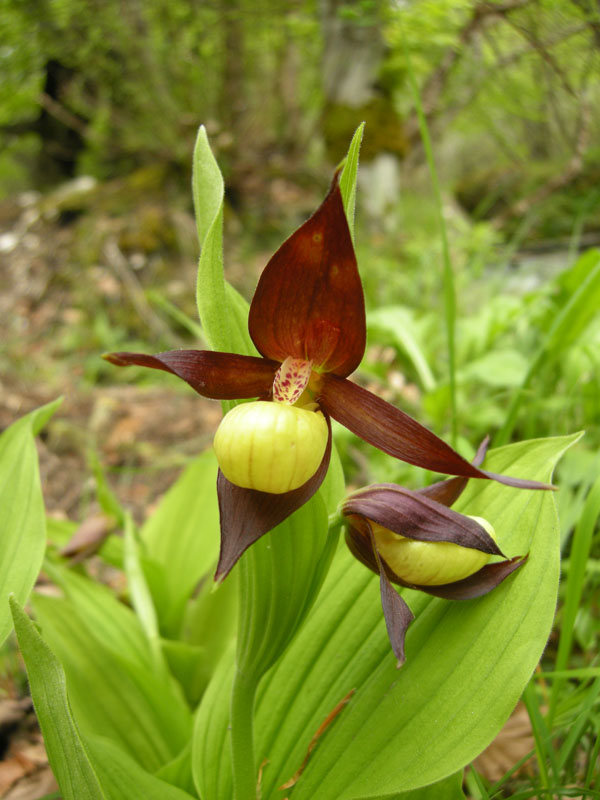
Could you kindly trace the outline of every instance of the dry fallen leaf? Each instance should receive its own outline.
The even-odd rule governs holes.
[[[78,563],[97,552],[106,539],[116,526],[112,518],[104,514],[97,514],[89,517],[78,527],[69,541],[60,552],[62,556],[72,559],[72,563]]]

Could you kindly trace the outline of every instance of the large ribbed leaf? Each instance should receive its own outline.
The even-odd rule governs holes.
[[[317,493],[309,502],[251,547],[239,563],[241,598],[238,631],[238,667],[246,675],[253,675],[260,678],[282,653],[302,622],[316,597],[332,557],[332,542],[328,539],[326,509],[321,496]]]
[[[317,604],[297,637],[263,682],[257,701],[256,744],[257,765],[268,758],[262,779],[263,800],[282,797],[276,789],[296,773],[319,726],[351,689],[357,690],[317,744],[293,792],[293,800],[346,800],[392,796],[438,781],[456,772],[487,746],[508,717],[538,661],[550,631],[555,607],[559,572],[559,548],[557,519],[552,493],[516,490],[492,482],[471,481],[458,508],[469,514],[485,516],[495,526],[499,544],[508,556],[530,553],[527,565],[488,595],[473,601],[455,602],[439,600],[408,591],[402,592],[417,617],[408,632],[406,665],[398,671],[387,638],[380,604],[377,578],[342,550],[337,556]],[[549,481],[555,462],[577,436],[527,442],[502,448],[488,455],[485,466],[496,471],[515,470],[534,479]],[[231,796],[229,753],[213,753],[216,796]],[[214,710],[228,699],[215,683],[207,698]],[[223,718],[215,713],[212,737],[222,737]]]

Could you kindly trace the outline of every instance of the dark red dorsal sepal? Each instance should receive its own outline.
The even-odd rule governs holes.
[[[336,174],[329,194],[317,211],[283,243],[264,268],[250,307],[249,330],[253,341],[260,353],[268,358],[283,362],[288,356],[309,361],[319,370],[346,376],[356,369],[364,353],[366,337],[364,298],[353,246]]]

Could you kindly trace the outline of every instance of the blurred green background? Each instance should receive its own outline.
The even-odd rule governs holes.
[[[257,0],[118,2],[114,0],[0,0],[0,202],[3,334],[0,364],[5,383],[4,417],[62,392],[85,418],[79,431],[56,433],[65,452],[81,450],[91,433],[105,446],[111,402],[86,393],[113,388],[159,386],[176,395],[183,390],[165,377],[115,370],[97,357],[107,349],[160,350],[202,342],[195,319],[194,276],[197,253],[189,188],[193,142],[199,124],[204,124],[226,179],[226,261],[228,278],[249,298],[259,273],[278,244],[315,209],[358,123],[365,121],[357,209],[357,250],[369,311],[369,348],[357,378],[446,436],[452,431],[450,372],[445,316],[450,288],[456,307],[454,358],[457,445],[467,456],[487,432],[498,442],[588,428],[574,462],[598,465],[600,302],[597,245],[600,241],[600,14],[592,0],[413,0],[409,2],[263,2]],[[353,481],[392,479],[415,484],[423,479],[411,468],[369,451],[349,435],[338,431],[339,445]],[[443,290],[443,233],[447,238],[453,282]],[[420,104],[433,157],[428,159],[417,112]],[[143,437],[136,425],[126,442],[138,448]],[[439,204],[430,172],[434,161],[441,189]],[[219,416],[200,408],[210,430]],[[122,452],[106,458],[117,466],[130,456]],[[205,430],[190,452],[211,439]]]

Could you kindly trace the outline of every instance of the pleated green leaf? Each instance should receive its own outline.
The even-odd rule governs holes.
[[[147,800],[184,800],[195,797],[167,783],[143,769],[135,759],[124,751],[113,741],[91,734],[82,736],[71,710],[64,671],[59,661],[38,633],[35,626],[15,600],[11,597],[11,608],[20,648],[27,668],[31,692],[51,766],[59,784],[63,800],[130,800],[137,797]]]
[[[60,788],[64,800],[102,800],[108,796],[102,791],[98,778],[72,715],[67,694],[65,674],[58,660],[43,640],[27,615],[13,596],[10,604],[20,649],[27,669],[31,694],[42,733],[49,761]]]
[[[118,601],[112,592],[103,584],[92,580],[60,563],[53,561],[48,558],[44,564],[44,571],[60,589],[68,603],[76,608],[96,637],[117,653],[123,653],[149,671],[153,671],[155,667],[154,657],[142,627],[130,608]]]
[[[237,673],[252,685],[256,684],[285,650],[305,619],[320,589],[337,545],[337,537],[328,535],[327,509],[321,496],[318,492],[310,501],[272,531],[261,538],[245,553],[237,567],[240,593],[237,652]],[[195,729],[192,759],[196,783],[202,796],[211,797],[232,796],[229,744],[229,695],[231,691],[233,658],[222,662],[202,701]],[[227,785],[217,791],[221,780]]]
[[[30,413],[11,425],[0,437],[0,644],[4,641],[12,626],[8,597],[12,592],[19,603],[23,604],[31,591],[40,570],[46,545],[46,526],[44,506],[34,437],[62,402],[58,400]]]
[[[486,481],[471,481],[459,508],[466,513],[484,516],[494,524],[502,550],[511,557],[529,552],[527,565],[487,596],[467,602],[448,602],[410,591],[402,592],[416,616],[407,636],[407,663],[398,671],[385,631],[377,579],[343,550],[338,553],[316,605],[300,632],[259,689],[255,729],[257,766],[268,758],[262,781],[263,800],[282,798],[277,788],[294,775],[302,763],[313,735],[339,702],[354,688],[355,693],[320,739],[293,791],[294,800],[350,800],[391,797],[437,782],[457,772],[487,746],[508,718],[542,653],[550,631],[555,608],[559,573],[559,532],[552,493],[516,490]],[[578,437],[571,436],[512,445],[490,453],[485,468],[548,482],[557,459]],[[219,775],[216,796],[231,796],[228,755],[224,750],[215,759],[213,780]],[[214,686],[207,693],[213,709],[228,701]],[[212,736],[220,738],[222,719],[216,713]]]
[[[212,450],[207,450],[191,463],[165,495],[157,509],[140,530],[141,556],[148,584],[154,600],[162,634],[174,638],[179,634],[186,603],[201,579],[215,567],[219,549],[219,522],[216,489],[217,462]]]
[[[231,646],[219,664],[197,710],[192,743],[192,767],[194,782],[201,798],[233,797],[231,766],[230,733],[230,705],[229,701],[233,684],[235,669],[235,647]]]
[[[66,673],[72,710],[83,735],[94,733],[110,738],[149,771],[153,772],[172,759],[183,749],[191,733],[191,715],[177,685],[166,670],[163,660],[153,651],[138,620],[131,610],[116,601],[105,588],[82,577],[58,569],[58,581],[66,594],[62,598],[33,595],[33,604],[44,638],[60,660]]]
[[[244,555],[239,564],[240,586],[240,613],[238,625],[238,647],[237,662],[239,670],[246,676],[261,677],[279,657],[295,634],[315,599],[331,560],[336,542],[329,537],[327,512],[320,494],[316,494],[313,498],[290,517],[255,543]]]

